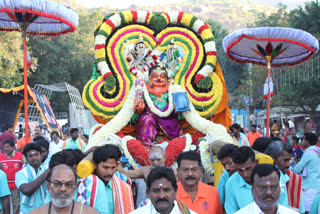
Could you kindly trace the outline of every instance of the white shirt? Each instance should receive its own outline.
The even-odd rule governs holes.
[[[235,214],[264,214],[255,202],[253,202],[251,203],[245,207],[236,212]],[[279,204],[278,205],[278,209],[276,213],[277,214],[299,214],[299,213],[293,210]]]
[[[135,210],[129,213],[130,214],[159,214],[161,213],[157,212],[150,200],[149,201],[146,205]],[[176,200],[174,202],[174,206],[170,213],[171,214],[183,214],[183,213],[178,204]],[[190,213],[193,214],[197,214],[197,213],[189,209]]]
[[[60,139],[59,140],[57,145],[54,141],[51,141],[50,144],[50,148],[52,144],[53,145],[52,148],[54,148],[55,153],[61,151],[63,146],[64,141]]]

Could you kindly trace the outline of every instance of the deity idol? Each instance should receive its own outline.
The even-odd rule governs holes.
[[[138,43],[134,44],[134,48],[129,52],[126,58],[128,62],[130,70],[136,77],[138,77],[142,78],[146,76],[148,76],[144,73],[149,71],[148,70],[153,66],[157,64],[158,57],[154,54],[153,54],[151,48],[147,47],[144,41],[142,34],[141,35],[140,33]]]
[[[176,72],[180,69],[183,58],[174,42],[174,39],[172,39],[168,47],[165,52],[162,53],[160,57],[160,61],[164,63],[165,67],[168,71],[168,77],[170,78],[174,76],[175,76]]]
[[[164,138],[170,140],[183,135],[183,131],[181,127],[179,127],[177,114],[173,110],[169,116],[164,117],[155,113],[154,109],[155,109],[161,112],[165,112],[169,110],[169,105],[174,105],[169,102],[169,96],[171,95],[168,89],[169,89],[170,84],[168,81],[167,70],[163,67],[155,66],[150,69],[149,74],[149,82],[146,86],[148,94],[144,93],[144,99],[135,99],[134,103],[134,107],[136,111],[139,115],[136,122],[136,135],[137,139],[141,141],[145,146],[152,146],[154,143],[158,134],[163,134]],[[150,100],[153,102],[146,102],[146,100]]]

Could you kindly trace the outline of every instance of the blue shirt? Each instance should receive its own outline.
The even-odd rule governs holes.
[[[28,213],[32,210],[37,208],[45,204],[45,200],[47,193],[46,188],[44,188],[44,198],[42,198],[41,193],[40,187],[32,194],[35,194],[35,197],[33,205],[31,206],[26,203],[23,203],[22,198],[27,196],[20,192],[20,210],[23,214],[27,214]],[[18,191],[22,184],[27,184],[30,182],[28,178],[29,177],[26,177],[22,170],[18,171],[15,176],[15,183],[17,187]],[[37,171],[36,176],[37,179],[44,171],[43,169],[44,165],[41,165]],[[33,169],[31,166],[30,167]]]
[[[10,195],[11,195],[11,194],[7,181],[7,177],[5,173],[0,169],[0,198],[3,197]],[[2,205],[0,200],[0,210],[2,210]]]
[[[226,171],[224,171],[219,179],[218,185],[217,188],[219,194],[221,205],[222,203],[222,207],[224,207],[225,199],[225,185],[227,181],[229,178],[229,173]]]
[[[105,191],[107,195],[107,201],[106,199],[104,203],[107,203],[108,211],[108,213],[113,214],[114,212],[113,196],[112,191],[112,181],[111,179],[105,187]]]
[[[246,206],[254,201],[253,198],[251,190],[251,185],[245,182],[243,178],[240,176],[238,172],[236,172],[229,178],[226,184],[225,189],[225,210],[227,214],[232,214]],[[279,204],[289,207],[288,203],[288,199],[286,187],[280,184],[281,190],[280,198],[279,200]]]
[[[320,162],[320,155],[318,155],[314,152],[309,151],[309,150],[320,149],[320,148],[319,148],[315,146],[309,146],[305,151],[301,159],[294,168],[295,173],[301,173],[305,166],[307,171],[306,170],[307,175],[306,176],[302,175],[302,188],[305,189],[311,189],[315,190],[320,191],[320,170],[319,166]]]

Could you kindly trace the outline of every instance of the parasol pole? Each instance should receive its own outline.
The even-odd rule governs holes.
[[[267,76],[268,74],[268,87],[267,104],[267,125],[266,136],[267,138],[270,137],[270,110],[271,94],[269,84],[270,79],[271,81],[271,62],[272,58],[271,56],[267,56],[265,57],[267,64],[268,72]]]
[[[24,61],[24,104],[25,122],[25,140],[27,144],[28,142],[29,135],[28,116],[28,92],[27,73],[27,52],[26,35],[26,31],[27,27],[26,23],[20,23],[20,25],[22,32],[23,43]]]

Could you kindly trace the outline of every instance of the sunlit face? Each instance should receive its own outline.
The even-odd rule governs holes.
[[[164,166],[165,157],[163,153],[161,152],[163,151],[154,151],[151,153],[149,153],[149,158],[151,166],[155,167],[158,166]]]
[[[240,176],[249,184],[251,184],[251,173],[256,164],[256,162],[251,160],[251,158],[249,158],[245,163],[241,164],[236,164],[236,168]]]
[[[193,187],[196,185],[198,185],[199,180],[200,182],[201,172],[201,167],[198,162],[199,161],[186,160],[182,160],[179,168],[178,169],[178,173],[179,179],[182,183],[184,187],[185,186]]]
[[[260,177],[256,174],[254,177],[254,183],[252,186],[252,193],[254,200],[257,204],[263,211],[272,209],[277,205],[280,195],[279,177],[276,172],[273,172],[269,175],[264,177]]]
[[[237,171],[235,164],[232,159],[232,157],[226,157],[224,158],[220,161],[224,168],[229,174],[230,176]]]
[[[251,127],[251,130],[254,134],[256,132],[256,128],[255,127]]]
[[[56,134],[52,134],[52,139],[55,143],[56,142],[60,139],[59,138]]]
[[[76,188],[76,179],[73,172],[72,173],[71,169],[60,167],[62,166],[58,166],[57,165],[58,169],[54,169],[54,171],[51,176],[50,181],[46,181],[46,186],[52,200],[52,204],[57,207],[62,208],[68,206],[72,203],[74,195]]]
[[[292,136],[296,136],[296,129],[294,128],[291,129],[291,134]]]
[[[100,162],[100,163],[95,165],[95,172],[98,177],[106,184],[110,181],[113,175],[118,169],[118,161],[115,159],[109,159],[104,162]]]
[[[152,182],[151,186],[147,193],[148,196],[156,210],[160,213],[170,213],[173,207],[175,198],[176,198],[176,192],[170,181],[166,178],[161,178]]]
[[[278,166],[278,168],[283,172],[281,173],[286,174],[291,164],[290,162],[291,160],[292,155],[286,151],[283,151],[281,155],[275,160],[274,159],[274,164]]]
[[[74,140],[78,138],[78,131],[74,131],[71,135],[72,139],[74,139]]]
[[[41,146],[41,152],[42,162],[44,162],[48,156],[49,152],[46,148]]]
[[[164,87],[167,83],[167,76],[165,71],[161,70],[159,69],[161,68],[158,68],[154,71],[153,71],[150,77],[150,81],[154,87]]]
[[[40,127],[36,127],[35,129],[35,133],[37,136],[41,136],[42,132],[41,133],[41,128]]]

